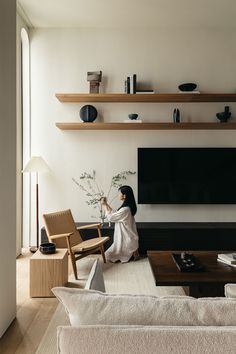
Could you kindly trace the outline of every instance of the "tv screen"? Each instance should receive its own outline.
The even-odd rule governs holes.
[[[138,204],[236,204],[236,148],[138,148]]]

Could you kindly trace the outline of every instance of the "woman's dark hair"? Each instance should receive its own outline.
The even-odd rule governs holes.
[[[126,206],[130,207],[131,213],[134,216],[136,214],[137,208],[135,200],[133,191],[131,187],[126,185],[119,187],[119,190],[122,194],[126,196],[123,202],[123,203],[118,210],[123,207],[127,207]]]

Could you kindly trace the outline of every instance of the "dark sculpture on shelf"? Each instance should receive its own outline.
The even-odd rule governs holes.
[[[229,106],[225,106],[224,110],[225,109],[223,112],[216,113],[216,117],[221,121],[219,122],[227,122],[227,121],[231,116],[231,112],[229,110]]]
[[[80,117],[83,121],[84,122],[93,122],[97,117],[97,111],[95,107],[91,105],[84,105],[80,110]]]
[[[175,108],[173,112],[173,122],[176,123],[180,123],[180,112],[178,108]]]
[[[89,81],[90,85],[90,93],[99,93],[99,86],[102,79],[102,71],[96,71],[92,72],[87,72],[87,81]]]

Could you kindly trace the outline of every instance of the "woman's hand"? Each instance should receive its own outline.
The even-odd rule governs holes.
[[[107,198],[105,197],[101,197],[100,201],[101,205],[106,206],[107,204]]]
[[[100,201],[102,208],[104,208],[107,212],[111,212],[112,210],[112,208],[108,205],[107,200],[107,198],[105,197],[101,197]]]

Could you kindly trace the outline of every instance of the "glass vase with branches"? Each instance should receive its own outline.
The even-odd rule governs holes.
[[[87,198],[86,204],[90,206],[97,211],[102,224],[103,224],[106,218],[105,213],[102,207],[101,200],[102,197],[106,197],[110,205],[117,196],[117,190],[122,186],[129,176],[136,174],[136,172],[128,170],[120,172],[112,177],[111,180],[110,185],[106,194],[102,188],[99,184],[96,177],[96,171],[93,169],[92,173],[84,172],[80,175],[79,180],[72,178],[72,180],[85,194]],[[96,218],[98,217],[92,214],[91,218]]]

